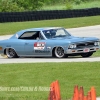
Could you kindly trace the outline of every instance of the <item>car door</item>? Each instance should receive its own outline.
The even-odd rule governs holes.
[[[34,55],[37,56],[50,56],[51,52],[51,51],[48,47],[47,49],[47,44],[46,40],[37,40],[39,41],[35,42],[33,47],[34,49],[33,48],[34,52]]]
[[[37,42],[34,43],[34,55],[37,56],[50,56],[51,54],[51,48],[48,48],[48,44],[47,40],[46,40],[41,32],[39,34],[39,38]]]
[[[41,34],[41,32],[37,31],[38,32],[34,31],[36,32],[28,32],[29,34],[27,35],[32,34],[33,34],[30,38],[29,35],[25,42],[25,54],[28,56],[48,56],[50,54],[50,50],[47,50],[46,45],[46,41]],[[27,34],[27,33],[26,32],[26,34]]]
[[[46,42],[43,40],[26,40],[25,45],[25,49],[26,55],[33,56],[33,55],[37,56],[41,56],[45,55],[49,53],[50,52],[46,50]]]
[[[38,40],[26,40],[25,43],[25,48],[24,46],[25,50],[25,55],[30,56],[34,55],[34,43],[38,42],[36,41]]]

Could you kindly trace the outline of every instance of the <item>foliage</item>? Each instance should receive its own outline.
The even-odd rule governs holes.
[[[19,7],[23,7],[24,9],[28,9],[28,5],[29,7],[27,0],[12,0],[12,3],[15,2],[17,3]]]
[[[78,5],[83,1],[80,0],[74,0],[75,4]]]
[[[94,1],[94,0],[67,0],[65,1],[66,5],[66,9],[73,9],[73,5],[77,5],[76,6],[81,4],[89,2],[89,3]],[[97,0],[95,0],[95,3],[97,1],[100,2]]]
[[[54,5],[52,6],[59,4],[61,5],[62,4],[66,6],[66,9],[72,9],[73,7],[72,8],[73,4],[73,3],[77,5],[81,4],[82,2],[86,2],[95,1],[93,0],[56,0],[58,1],[54,0],[0,0],[0,12],[9,12],[18,11],[16,12],[21,11],[25,11],[36,10],[40,10],[43,6],[44,5]],[[97,1],[99,0],[95,0]]]
[[[19,5],[19,6],[24,8],[26,10],[35,10],[39,9],[43,6],[44,2],[44,0],[16,0],[18,1],[14,0],[12,1],[15,2]]]
[[[13,11],[11,12],[18,11],[23,11],[25,9],[22,7],[19,8],[18,4],[15,2],[13,2],[8,0],[4,0],[0,2],[0,11],[3,12],[9,12]]]
[[[0,11],[3,12],[11,12],[16,11],[14,12],[18,11],[22,11],[31,10],[35,10],[40,9],[43,5],[44,4],[43,0],[31,0],[33,1],[29,0],[4,0],[0,1]]]
[[[66,9],[72,9],[72,0],[66,0]]]
[[[51,5],[60,4],[58,3],[62,4],[66,2],[66,0],[56,0],[58,1],[54,0],[46,0],[45,3],[45,4],[50,5]]]
[[[30,10],[36,10],[40,9],[43,5],[44,4],[43,0],[29,0]]]

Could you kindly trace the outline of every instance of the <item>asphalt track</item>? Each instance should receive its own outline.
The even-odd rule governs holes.
[[[57,58],[24,58],[10,59],[0,56],[0,64],[13,63],[35,63],[50,62],[87,62],[100,61],[100,57],[96,57],[84,58],[77,58],[79,57],[75,58],[77,57],[59,59]],[[95,26],[84,27],[76,28],[67,29],[72,35],[80,37],[95,37],[100,38],[100,25],[97,25]],[[0,36],[0,40],[8,39],[8,38],[12,36],[10,35],[6,35],[8,36]]]

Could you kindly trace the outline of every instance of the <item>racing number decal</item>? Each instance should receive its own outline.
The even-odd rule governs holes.
[[[35,42],[34,45],[34,50],[43,50],[45,47],[45,42]]]

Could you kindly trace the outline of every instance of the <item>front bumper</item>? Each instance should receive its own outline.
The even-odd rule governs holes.
[[[81,48],[71,49],[67,49],[66,52],[68,54],[81,53],[91,52],[95,52],[95,51],[99,50],[99,46],[95,46],[93,47],[89,47]]]

